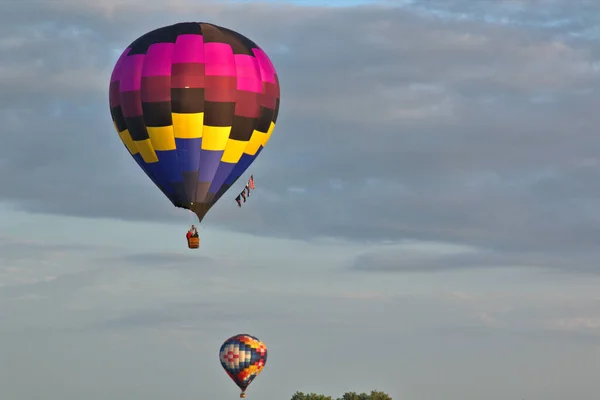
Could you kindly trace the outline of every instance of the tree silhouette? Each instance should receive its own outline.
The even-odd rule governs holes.
[[[332,400],[332,396],[327,396],[320,394],[313,393],[309,393],[305,394],[301,392],[297,392],[292,396],[291,400]]]
[[[392,398],[387,394],[383,392],[374,390],[369,393],[364,393],[348,392],[342,395],[343,396],[335,400],[392,400]],[[292,396],[291,400],[333,400],[332,396],[327,396],[322,394],[310,393],[297,392]]]

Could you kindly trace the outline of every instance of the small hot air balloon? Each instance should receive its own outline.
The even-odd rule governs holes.
[[[257,338],[246,334],[239,334],[226,340],[220,348],[219,356],[221,364],[227,373],[235,383],[242,391],[239,397],[246,398],[245,391],[250,384],[263,369],[267,360],[267,349],[264,343]]]
[[[199,22],[184,22],[160,28],[142,35],[128,46],[117,61],[111,76],[109,100],[112,119],[120,139],[138,164],[154,183],[175,206],[193,211],[200,223],[210,209],[250,166],[264,148],[274,129],[278,114],[280,93],[278,76],[269,58],[259,46],[246,37],[229,29],[212,24]]]

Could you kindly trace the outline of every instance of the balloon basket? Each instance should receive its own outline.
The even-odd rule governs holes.
[[[198,237],[192,237],[188,239],[188,247],[191,249],[195,249],[199,248],[200,241]]]
[[[247,393],[243,392],[240,394],[240,398],[246,398],[246,394]]]

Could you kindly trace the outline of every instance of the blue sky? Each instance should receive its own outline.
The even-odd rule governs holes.
[[[0,114],[3,122],[0,167],[0,391],[7,400],[136,400],[237,398],[238,390],[221,369],[216,353],[224,339],[241,332],[257,336],[269,346],[268,365],[248,390],[248,399],[282,400],[299,390],[338,396],[345,392],[378,389],[403,400],[473,399],[598,400],[600,363],[599,170],[597,127],[600,121],[598,24],[600,5],[584,1],[471,1],[353,2],[311,2],[104,1],[11,2],[0,17]],[[270,143],[252,168],[258,188],[241,210],[227,194],[211,211],[201,226],[202,249],[192,253],[185,248],[185,231],[193,218],[170,204],[132,160],[114,132],[108,109],[107,84],[118,53],[137,36],[159,26],[190,19],[212,22],[238,30],[259,43],[272,58],[283,86],[279,121]]]

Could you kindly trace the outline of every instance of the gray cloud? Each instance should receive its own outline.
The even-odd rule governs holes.
[[[133,329],[178,329],[190,331],[203,331],[222,332],[228,327],[245,325],[256,321],[271,324],[276,321],[281,322],[293,323],[295,319],[279,305],[275,307],[272,302],[266,301],[258,292],[254,299],[252,308],[240,307],[240,302],[244,301],[242,296],[215,296],[204,301],[180,302],[175,301],[155,308],[136,310],[115,318],[109,318],[104,321],[92,324],[86,328],[95,331],[99,329],[112,332],[127,331]]]
[[[364,242],[405,239],[442,241],[479,246],[492,255],[446,260],[446,264],[473,265],[505,263],[541,265],[576,263],[588,271],[597,254],[600,213],[595,200],[600,190],[595,128],[599,121],[597,45],[589,41],[599,6],[586,2],[531,2],[517,7],[509,2],[457,2],[421,1],[405,8],[374,7],[315,9],[289,6],[201,4],[176,3],[169,17],[163,17],[159,2],[132,3],[110,2],[92,6],[69,0],[38,4],[20,3],[4,15],[0,83],[6,142],[0,149],[0,197],[30,211],[130,219],[180,220],[177,213],[128,156],[114,133],[108,112],[106,88],[111,67],[120,50],[134,38],[153,27],[188,18],[190,10],[201,10],[201,19],[228,25],[252,37],[270,53],[282,79],[282,115],[272,140],[254,168],[258,189],[244,211],[232,214],[228,196],[210,212],[206,222],[256,234],[301,238],[333,236]],[[135,11],[145,18],[130,18]]]
[[[376,252],[368,253],[358,257],[347,267],[351,270],[369,272],[444,272],[458,270],[521,267],[540,268],[574,273],[599,274],[600,270],[597,263],[599,253],[570,254],[572,255],[540,252],[529,252],[524,250],[520,252],[504,252],[484,251],[468,252],[460,254],[437,256],[433,256],[425,254],[408,254],[402,251]]]
[[[106,257],[104,261],[111,262],[124,263],[128,265],[134,265],[148,267],[163,267],[167,268],[172,267],[180,267],[180,268],[192,265],[192,268],[198,269],[202,265],[213,267],[217,264],[217,261],[213,258],[206,256],[194,254],[171,253],[161,252],[152,252],[148,253],[128,254],[115,257]]]

